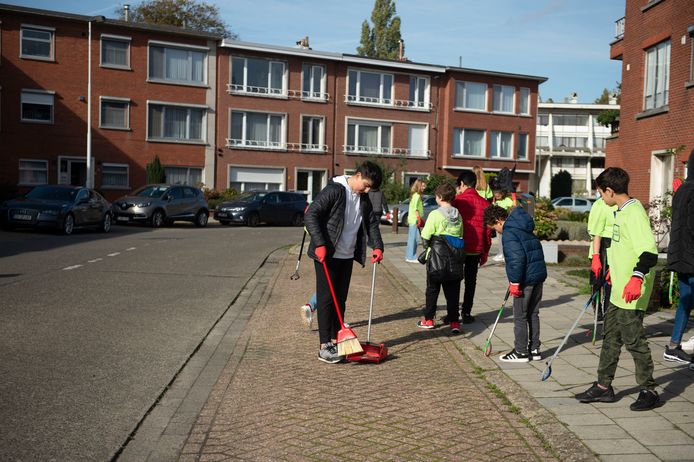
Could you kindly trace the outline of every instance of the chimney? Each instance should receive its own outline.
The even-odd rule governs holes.
[[[618,104],[617,103],[617,95],[616,93],[612,93],[609,99],[609,104],[614,105]]]
[[[129,14],[129,4],[124,4],[123,7],[123,11],[124,19],[127,23],[130,19]]]
[[[405,51],[404,39],[400,39],[399,42],[399,55],[398,60],[401,61],[406,61],[406,59],[404,55]]]
[[[577,96],[578,96],[576,92],[573,92],[571,96],[571,98],[570,102],[573,104],[577,104],[578,102]]]
[[[309,36],[305,36],[305,37],[297,41],[296,42],[297,48],[308,49],[310,50],[311,49],[309,45]]]

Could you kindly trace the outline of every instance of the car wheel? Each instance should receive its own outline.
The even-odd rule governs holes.
[[[199,210],[195,217],[195,225],[198,227],[204,227],[206,226],[208,222],[209,216],[208,212],[205,210]]]
[[[247,220],[247,224],[251,227],[255,227],[258,226],[260,222],[260,218],[258,213],[252,213],[248,216]]]
[[[111,216],[108,212],[104,217],[100,227],[100,231],[104,233],[107,233],[111,231],[112,225],[112,218]]]
[[[303,214],[301,213],[297,213],[293,216],[292,223],[291,221],[292,226],[301,226],[303,223]]]
[[[61,230],[63,234],[68,235],[72,234],[74,230],[74,217],[70,212],[64,219],[63,221]]]
[[[408,221],[408,213],[404,213],[406,214],[403,214],[400,225],[403,226],[407,225]]]
[[[165,218],[162,210],[155,210],[152,215],[150,220],[150,224],[152,228],[160,228],[164,223]]]

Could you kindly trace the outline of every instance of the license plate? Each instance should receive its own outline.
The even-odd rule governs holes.
[[[227,217],[227,213],[223,212],[219,212],[217,215],[220,217]]]
[[[31,215],[21,214],[14,214],[13,217],[13,219],[17,220],[30,221],[32,220],[32,216]]]
[[[118,216],[117,219],[117,221],[129,221],[129,217],[125,216]]]

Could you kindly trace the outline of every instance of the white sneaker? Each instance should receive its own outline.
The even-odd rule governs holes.
[[[498,254],[491,259],[496,262],[500,262],[504,261],[504,257],[503,254]]]
[[[686,352],[692,354],[694,351],[694,336],[693,336],[688,340],[686,341],[681,343],[681,348]]]
[[[302,317],[308,328],[310,329],[312,324],[313,318],[313,313],[311,309],[311,305],[309,304],[305,304],[300,308]]]
[[[405,261],[408,263],[419,263],[419,261],[415,259],[406,259]]]

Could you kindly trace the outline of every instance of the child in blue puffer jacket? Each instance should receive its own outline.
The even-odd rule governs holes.
[[[546,279],[547,273],[542,247],[538,238],[533,234],[534,226],[533,219],[520,207],[512,208],[509,212],[498,206],[492,205],[484,210],[484,224],[501,235],[507,276],[509,281],[509,292],[514,298],[513,310],[514,322],[514,350],[504,355],[500,356],[500,360],[507,362],[527,362],[531,360],[540,360],[541,356],[539,351],[540,341],[539,306],[542,297],[543,283]]]

